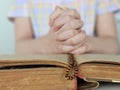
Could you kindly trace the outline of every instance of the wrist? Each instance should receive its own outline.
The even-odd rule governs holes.
[[[37,39],[36,42],[38,48],[39,46],[39,50],[37,47],[36,49],[37,53],[46,54],[51,54],[58,53],[58,47],[57,49],[58,44],[59,43],[55,42],[53,35],[49,34],[46,35]]]
[[[47,46],[49,42],[47,40],[47,36],[43,36],[41,37],[37,39],[36,38],[34,44],[35,48],[35,52],[38,54],[44,54],[48,52],[46,50],[49,48]]]

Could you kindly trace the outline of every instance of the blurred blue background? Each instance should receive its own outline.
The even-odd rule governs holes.
[[[8,21],[7,17],[8,11],[10,7],[10,3],[11,4],[13,0],[0,0],[0,54],[13,54],[14,52],[14,31],[13,24]],[[117,21],[118,32],[119,42],[120,40],[120,13],[116,15],[117,19],[116,21]]]
[[[0,54],[10,54],[14,53],[14,35],[13,24],[8,21],[7,17],[8,11],[10,7],[10,5],[12,2],[12,0],[0,0]]]

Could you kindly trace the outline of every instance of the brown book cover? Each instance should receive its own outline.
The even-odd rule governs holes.
[[[64,54],[60,54],[55,55],[4,55],[0,56],[0,90],[57,90],[79,90],[91,88],[97,88],[99,85],[98,81],[111,82],[119,83],[120,81],[120,56],[112,55],[89,54],[81,55],[76,55],[76,56]]]

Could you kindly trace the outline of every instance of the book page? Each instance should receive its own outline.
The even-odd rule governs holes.
[[[68,58],[66,54],[55,54],[53,55],[1,55],[0,58],[0,65],[13,64],[13,63],[18,64],[16,63],[25,64],[27,63],[32,64],[45,64],[54,65],[58,65],[67,66],[68,64],[67,58]]]
[[[120,56],[118,55],[111,55],[97,54],[85,54],[83,55],[77,55],[75,56],[78,63],[79,64],[87,62],[95,62],[108,63],[120,64]]]
[[[6,64],[14,62],[13,63],[17,62],[15,63],[21,63],[19,62],[24,63],[28,63],[30,62],[34,64],[35,63],[45,64],[45,63],[47,64],[54,65],[58,64],[56,65],[61,65],[61,64],[66,66],[67,64],[68,66],[68,55],[66,54],[50,54],[52,55],[48,54],[50,55],[1,55],[0,58],[0,64]],[[95,54],[85,54],[83,55],[75,55],[75,57],[77,61],[78,65],[79,64],[87,62],[108,62],[117,64],[118,62],[120,65],[120,56],[118,55],[111,55]]]

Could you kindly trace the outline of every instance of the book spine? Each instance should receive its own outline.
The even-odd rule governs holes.
[[[66,71],[66,75],[65,76],[67,80],[72,80],[76,78],[78,74],[78,67],[77,62],[73,54],[68,54],[68,63],[69,65]]]

